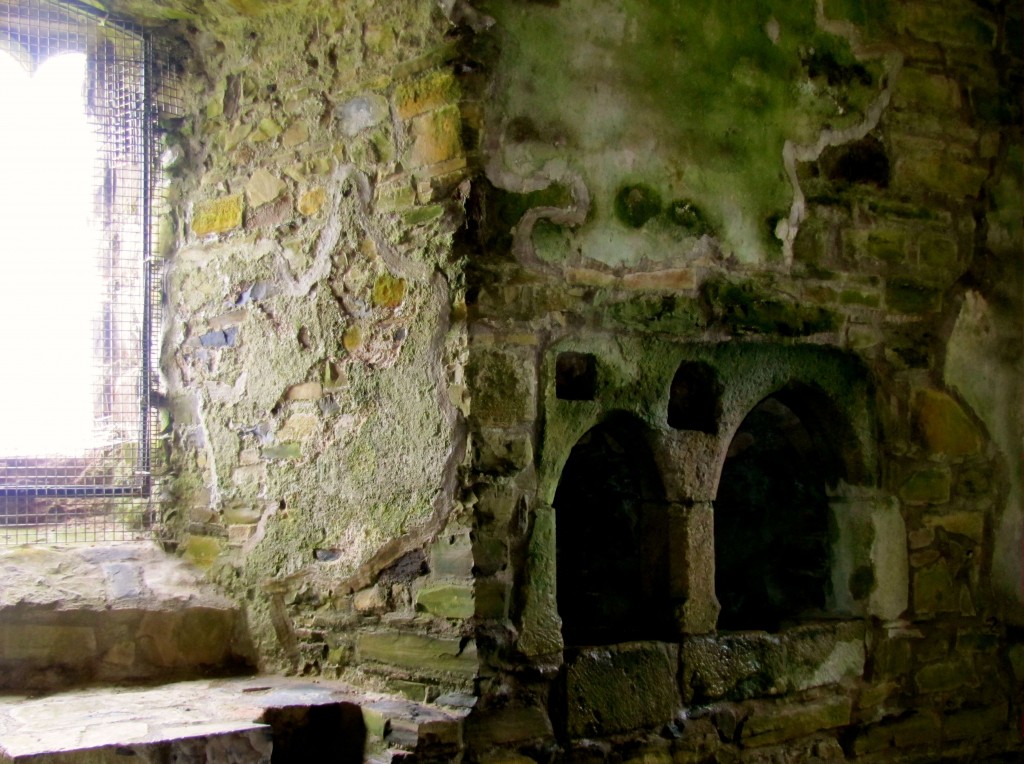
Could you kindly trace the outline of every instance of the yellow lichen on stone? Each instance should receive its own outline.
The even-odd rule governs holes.
[[[242,225],[242,218],[244,203],[241,195],[233,195],[202,203],[196,206],[192,221],[192,232],[198,236],[203,236],[216,233],[222,233],[238,228]]]
[[[404,83],[396,87],[394,98],[397,114],[402,120],[459,100],[458,88],[451,70],[444,70],[433,70],[413,81]]]
[[[406,281],[400,278],[396,278],[387,273],[377,278],[372,291],[372,297],[375,307],[396,308],[403,302],[406,292]]]
[[[326,192],[324,188],[318,187],[305,193],[299,198],[298,205],[298,209],[301,214],[309,216],[316,214],[321,210],[326,200]]]
[[[361,346],[362,342],[362,330],[357,324],[346,329],[343,336],[343,345],[348,352],[353,352]]]

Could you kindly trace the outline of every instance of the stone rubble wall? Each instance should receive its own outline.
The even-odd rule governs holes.
[[[345,677],[424,700],[446,691],[471,689],[477,663],[472,632],[466,624],[474,609],[468,514],[456,500],[455,489],[465,450],[463,369],[466,350],[463,261],[453,253],[452,236],[463,220],[462,203],[471,173],[464,142],[461,90],[450,65],[455,39],[450,19],[435,4],[302,3],[229,9],[212,4],[183,26],[186,68],[182,78],[186,116],[169,130],[167,159],[176,218],[166,237],[168,304],[162,368],[168,383],[173,476],[162,507],[171,542],[244,606],[263,670]]]

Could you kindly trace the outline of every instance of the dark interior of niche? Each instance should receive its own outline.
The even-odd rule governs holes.
[[[556,397],[561,400],[594,400],[597,386],[597,369],[596,358],[591,354],[572,352],[563,352],[558,355],[556,361]]]
[[[841,186],[857,184],[873,185],[880,189],[888,188],[890,180],[890,162],[883,143],[875,136],[866,136],[860,140],[827,149],[822,155],[819,161],[821,174]]]
[[[826,602],[830,564],[828,536],[829,508],[826,486],[835,482],[838,460],[829,458],[829,446],[813,434],[793,410],[775,396],[766,398],[748,414],[732,440],[724,463],[715,504],[716,593],[722,608],[717,626],[723,630],[777,630],[786,624],[824,612]]]
[[[575,444],[563,470],[554,501],[556,517],[557,602],[566,645],[576,646],[613,643],[632,640],[668,638],[670,610],[668,602],[668,529],[662,489],[653,460],[636,423],[621,418],[594,427]]]
[[[690,430],[713,434],[717,433],[721,410],[721,399],[722,388],[715,371],[710,365],[700,362],[683,362],[678,369],[671,383],[668,410],[668,425],[676,430]]]

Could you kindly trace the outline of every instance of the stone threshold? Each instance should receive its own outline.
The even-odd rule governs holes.
[[[304,760],[311,755],[328,755],[336,762],[391,761],[394,750],[404,750],[409,761],[452,761],[461,757],[463,720],[469,709],[445,709],[383,694],[362,692],[341,682],[303,680],[276,676],[187,681],[146,688],[109,687],[80,689],[41,697],[0,695],[0,762],[44,764],[139,764],[171,761],[246,764],[266,764]]]

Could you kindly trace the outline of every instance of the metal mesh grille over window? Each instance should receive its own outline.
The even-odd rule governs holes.
[[[5,170],[0,192],[0,517],[0,545],[39,542],[61,543],[131,538],[152,533],[159,432],[151,399],[159,383],[153,336],[161,277],[155,221],[161,212],[163,183],[157,160],[162,125],[181,111],[174,77],[144,30],[70,5],[29,0],[0,0],[0,164]]]

